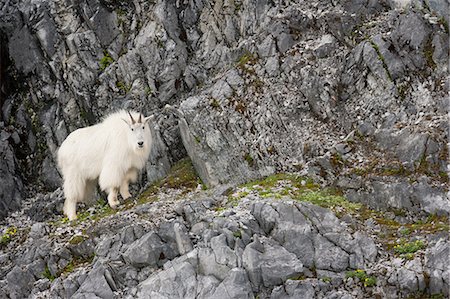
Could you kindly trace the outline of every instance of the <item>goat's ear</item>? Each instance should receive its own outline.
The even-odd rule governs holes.
[[[155,120],[155,116],[153,115],[147,117],[145,117],[144,122],[145,123],[149,123],[147,122],[154,121]]]

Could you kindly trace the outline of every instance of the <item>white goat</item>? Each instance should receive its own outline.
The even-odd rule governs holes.
[[[98,124],[76,130],[69,135],[62,144],[57,153],[58,165],[62,173],[64,181],[64,193],[66,197],[63,210],[65,215],[71,220],[77,219],[76,206],[77,202],[86,202],[92,197],[98,180],[101,190],[108,192],[108,204],[114,208],[120,203],[117,198],[119,190],[123,200],[131,196],[128,183],[137,181],[138,171],[144,167],[149,155],[152,144],[151,133],[148,122],[152,117],[144,117],[139,113],[122,110],[110,115]]]

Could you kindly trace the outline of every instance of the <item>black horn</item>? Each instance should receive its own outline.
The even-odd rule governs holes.
[[[139,116],[139,118],[138,123],[142,123],[142,111],[140,111]]]
[[[131,119],[132,125],[136,124],[135,123],[135,121],[133,117],[130,112],[131,111],[127,111]]]

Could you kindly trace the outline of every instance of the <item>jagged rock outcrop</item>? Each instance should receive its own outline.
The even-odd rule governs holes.
[[[111,110],[130,107],[158,113],[165,104],[179,104],[185,118],[180,124],[184,144],[173,120],[159,117],[160,149],[152,154],[152,165],[164,165],[154,172],[149,167],[146,174],[150,180],[161,177],[173,163],[188,152],[205,182],[210,185],[242,181],[277,171],[295,170],[315,163],[312,159],[328,153],[343,137],[353,133],[362,140],[345,139],[344,143],[353,142],[371,145],[362,149],[351,147],[342,154],[351,168],[364,167],[372,148],[379,152],[380,164],[389,165],[391,160],[398,161],[409,171],[445,181],[448,132],[447,127],[448,17],[445,13],[449,1],[384,1],[375,3],[355,1],[297,3],[293,0],[279,5],[268,1],[209,2],[87,1],[68,4],[39,1],[2,1],[0,30],[3,40],[7,42],[7,55],[2,55],[2,77],[20,79],[20,90],[7,88],[12,80],[4,80],[8,95],[2,95],[2,117],[5,127],[12,126],[19,130],[19,140],[13,147],[16,158],[22,161],[14,177],[52,190],[60,185],[60,180],[54,161],[55,151],[66,135],[76,128],[93,123]],[[328,183],[336,183],[336,174],[320,165]]]
[[[25,229],[24,216],[18,215],[10,219],[12,223],[17,222],[21,237],[12,239],[0,260],[2,295],[14,298],[155,298],[296,298],[332,298],[346,296],[353,298],[402,298],[414,294],[437,294],[448,295],[448,268],[446,264],[449,247],[448,230],[440,220],[413,226],[405,217],[405,225],[418,231],[432,229],[444,230],[435,234],[415,236],[416,241],[406,244],[420,244],[410,257],[392,253],[385,235],[393,224],[374,214],[365,220],[350,214],[338,216],[329,209],[295,199],[289,195],[279,199],[262,195],[255,184],[255,189],[239,188],[231,195],[224,196],[225,188],[193,192],[177,200],[173,189],[165,195],[159,193],[160,201],[128,206],[111,216],[103,215],[104,208],[91,209],[92,216],[71,224],[64,223],[58,215],[52,222],[34,222],[29,231]],[[286,194],[293,188],[281,180],[269,190]],[[60,190],[47,200],[59,202]]]

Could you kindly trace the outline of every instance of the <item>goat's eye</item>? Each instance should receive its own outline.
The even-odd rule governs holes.
[[[132,131],[134,131],[134,128],[131,128]]]
[[[143,131],[145,128],[146,127],[142,127]]]

